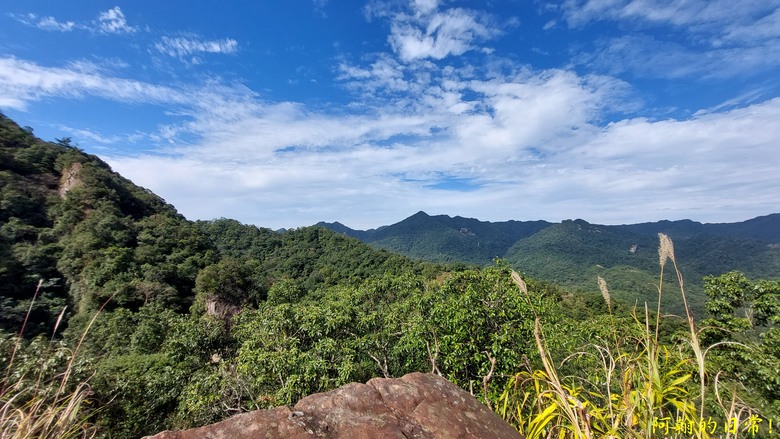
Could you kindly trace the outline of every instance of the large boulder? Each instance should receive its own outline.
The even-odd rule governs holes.
[[[146,439],[273,439],[278,438],[301,439],[318,438],[371,439],[435,439],[476,438],[517,439],[521,437],[518,432],[469,394],[443,378],[434,374],[413,373],[397,379],[374,378],[366,384],[353,383],[329,392],[311,395],[302,399],[292,408],[284,407],[241,414],[215,424],[183,431],[166,431]]]

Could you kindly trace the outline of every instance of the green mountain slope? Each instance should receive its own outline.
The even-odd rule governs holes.
[[[280,233],[250,225],[245,225],[229,218],[210,221],[197,221],[198,226],[216,246],[223,257],[257,261],[256,270],[263,279],[264,288],[269,288],[278,280],[293,279],[303,288],[309,290],[347,283],[359,283],[375,273],[397,274],[406,272],[431,273],[444,268],[431,263],[412,260],[399,254],[373,248],[357,239],[317,226],[299,228]]]
[[[456,261],[484,265],[490,264],[494,257],[504,258],[517,270],[536,278],[558,283],[566,287],[597,292],[596,276],[602,276],[607,280],[614,297],[631,304],[657,301],[655,286],[658,282],[658,233],[668,234],[675,242],[680,267],[687,281],[690,302],[697,315],[703,315],[704,294],[702,288],[702,277],[709,275],[717,275],[733,270],[740,270],[753,277],[780,279],[780,214],[769,215],[734,224],[704,224],[688,220],[613,226],[594,225],[582,220],[569,220],[554,224],[542,221],[526,222],[513,221],[493,223],[458,217],[432,216],[419,212],[399,223],[367,231],[353,230],[339,223],[320,225],[362,240],[375,247],[388,249],[412,257],[432,261]],[[663,298],[664,310],[678,313],[683,309],[679,292],[671,290]]]
[[[699,235],[709,235],[743,239],[752,239],[762,242],[780,244],[780,214],[777,213],[758,217],[737,223],[724,223],[704,224],[690,220],[670,221],[661,221],[653,223],[645,223],[629,225],[614,226],[614,227],[642,235],[655,235],[660,232],[665,233],[674,239],[680,238],[684,239]]]
[[[69,384],[89,382],[88,418],[100,426],[100,437],[131,438],[179,427],[217,421],[236,412],[234,408],[219,401],[223,394],[211,384],[225,382],[224,372],[237,371],[241,362],[252,365],[237,389],[253,385],[241,407],[247,407],[261,394],[264,405],[331,388],[338,382],[365,381],[376,376],[376,365],[365,353],[376,331],[402,321],[387,313],[384,303],[421,291],[423,282],[435,283],[444,267],[376,249],[360,241],[323,228],[309,226],[280,233],[226,219],[189,222],[161,198],[114,173],[106,163],[73,147],[67,139],[55,143],[42,141],[4,116],[0,116],[0,357],[15,358],[4,373],[3,393],[8,379],[33,379],[33,383],[19,382],[24,396],[1,396],[25,404],[29,389],[39,389],[39,372],[53,375],[58,387],[73,351],[80,357]],[[305,381],[290,379],[288,385],[279,385],[277,376],[306,376]],[[359,333],[369,337],[350,346],[342,340]],[[336,296],[323,316],[326,295]],[[352,320],[358,309],[363,313],[358,328]],[[253,314],[265,316],[239,329]],[[16,342],[12,335],[21,332],[25,338]],[[311,334],[299,344],[301,333]]]
[[[658,283],[658,236],[642,236],[608,226],[590,224],[582,220],[567,220],[517,242],[506,254],[507,261],[519,271],[531,276],[549,280],[571,288],[587,291],[598,291],[597,275],[607,280],[612,297],[629,304],[649,302],[654,309],[657,292],[654,286]],[[679,312],[682,308],[679,292],[668,290],[664,298],[665,310]],[[702,296],[700,287],[692,296],[693,308],[698,312],[702,311]]]
[[[104,162],[71,146],[68,138],[54,144],[33,137],[31,129],[24,129],[0,114],[0,251],[0,300],[2,304],[0,328],[18,330],[32,298],[36,298],[28,328],[29,333],[50,330],[62,309],[68,306],[66,315],[98,308],[110,297],[112,306],[138,306],[154,300],[175,308],[186,306],[198,271],[208,263],[211,245],[199,231],[159,197],[114,173]]]
[[[355,239],[317,227],[303,228],[280,233],[226,219],[195,222],[188,221],[161,198],[115,173],[106,163],[73,147],[67,139],[56,143],[43,141],[0,114],[0,306],[0,329],[16,332],[21,327],[30,304],[34,303],[26,331],[28,335],[50,331],[64,309],[64,323],[74,316],[85,316],[107,303],[107,310],[119,309],[136,310],[149,304],[183,313],[195,302],[198,290],[208,295],[218,288],[207,281],[234,281],[220,272],[246,276],[251,282],[238,282],[236,288],[245,290],[226,293],[242,305],[257,305],[278,280],[293,280],[305,291],[347,282],[358,282],[375,273],[438,270],[433,264],[412,261],[402,256],[375,249]],[[203,284],[214,288],[197,287],[200,274]]]
[[[351,229],[339,223],[318,223],[324,227],[357,238],[375,247],[399,253],[416,258],[439,262],[462,262],[483,265],[491,263],[494,258],[503,256],[510,247],[517,241],[547,227],[550,223],[543,221],[524,221],[490,222],[480,221],[472,218],[454,217],[443,215],[431,216],[421,211],[395,224],[368,231],[359,231]]]

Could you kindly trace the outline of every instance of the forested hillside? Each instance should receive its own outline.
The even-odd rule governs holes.
[[[780,277],[780,249],[770,241],[763,241],[726,230],[717,234],[708,231],[708,225],[699,225],[691,229],[682,230],[665,223],[640,226],[644,233],[635,233],[633,226],[605,226],[590,224],[582,220],[561,222],[515,243],[505,256],[511,265],[531,276],[550,280],[574,289],[583,290],[594,289],[593,279],[599,276],[610,279],[611,290],[616,298],[631,303],[654,302],[654,292],[648,286],[657,283],[657,236],[670,230],[669,236],[677,236],[675,242],[682,273],[686,275],[689,305],[698,319],[705,315],[704,277],[737,270],[759,278],[776,279]],[[680,316],[683,312],[683,303],[679,294],[669,294],[663,300],[663,308]],[[763,231],[755,235],[771,236],[774,232]],[[742,224],[735,224],[734,229],[739,230]],[[772,229],[780,229],[779,224]]]
[[[511,246],[520,239],[530,236],[552,224],[545,221],[512,221],[491,223],[457,216],[453,218],[445,215],[430,216],[424,212],[419,212],[402,221],[392,225],[366,231],[353,230],[339,223],[318,223],[317,225],[357,238],[377,248],[389,250],[412,257],[437,262],[459,262],[482,265],[490,264],[497,257],[503,257]]]
[[[0,120],[0,209],[0,283],[3,313],[0,324],[5,330],[19,330],[32,296],[38,293],[27,329],[28,333],[49,332],[64,306],[69,305],[66,316],[96,310],[110,297],[110,307],[125,306],[135,307],[154,302],[175,309],[187,309],[198,270],[216,261],[213,246],[198,229],[157,196],[114,173],[97,157],[85,154],[71,145],[68,138],[50,144],[34,138],[30,129],[22,129],[3,116]]]
[[[391,250],[415,258],[431,261],[459,261],[483,266],[492,264],[495,258],[504,258],[515,270],[533,277],[548,280],[579,291],[596,291],[595,278],[601,276],[610,279],[614,298],[631,303],[652,302],[654,293],[648,286],[656,282],[658,233],[664,233],[674,239],[682,262],[681,269],[688,280],[689,304],[698,318],[705,315],[703,277],[738,270],[754,277],[774,279],[780,278],[780,213],[731,224],[704,224],[688,220],[613,226],[591,224],[583,220],[568,220],[555,224],[544,221],[483,222],[478,220],[442,215],[432,216],[420,212],[398,223],[366,231],[353,230],[339,223],[318,223],[337,232],[360,239],[376,248]],[[679,294],[663,298],[663,310],[682,314],[683,304]]]
[[[578,292],[521,275],[501,259],[486,267],[427,262],[374,248],[354,238],[317,226],[277,232],[231,220],[189,221],[159,197],[112,172],[105,163],[73,146],[68,138],[46,143],[3,116],[0,120],[0,354],[4,372],[0,387],[0,424],[9,437],[76,437],[135,438],[167,429],[207,424],[244,411],[293,403],[305,395],[380,376],[400,376],[413,371],[435,372],[474,394],[528,437],[602,437],[655,437],[658,420],[675,416],[692,425],[710,421],[723,425],[731,418],[780,419],[780,284],[731,272],[704,280],[701,305],[710,314],[698,327],[692,318],[661,317],[656,307],[615,301],[608,288],[613,272],[607,270],[593,288]],[[556,255],[543,263],[565,272],[571,265],[638,266],[658,276],[658,237],[644,236],[632,253],[623,241],[638,235],[622,229],[603,229],[583,222],[508,224],[497,229],[474,220],[435,218],[430,240],[442,244],[436,228],[457,228],[459,246],[483,235],[493,252],[515,242]],[[657,278],[633,286],[637,295],[683,298],[669,283],[685,256],[661,238],[660,264],[667,266],[664,285]],[[614,258],[604,262],[590,250],[595,246],[614,249]],[[404,225],[413,231],[431,219],[420,213]],[[719,401],[735,401],[731,411]]]

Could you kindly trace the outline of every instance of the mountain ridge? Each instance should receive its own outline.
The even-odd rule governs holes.
[[[625,224],[605,224],[591,223],[581,218],[563,220],[557,223],[544,220],[522,220],[488,221],[470,217],[454,216],[446,214],[431,215],[421,210],[395,223],[368,229],[354,229],[339,221],[327,222],[323,220],[313,225],[323,227],[339,232],[351,235],[374,235],[379,232],[406,222],[410,220],[422,218],[437,219],[445,218],[454,221],[475,221],[480,223],[493,225],[519,223],[537,223],[560,224],[567,221],[584,222],[593,225],[625,229],[638,233],[652,234],[665,233],[671,236],[690,229],[699,233],[708,229],[717,230],[727,230],[733,227],[740,229],[747,228],[748,224],[763,227],[780,227],[780,213],[772,213],[734,222],[717,222],[713,223],[701,222],[689,219],[673,220],[663,220]],[[780,229],[768,229],[764,234],[748,229],[748,231],[732,232],[723,234],[740,234],[744,237],[751,237],[776,243],[780,242]]]
[[[737,270],[758,278],[780,278],[780,213],[769,214],[734,223],[701,223],[689,219],[617,225],[592,224],[582,219],[566,220],[556,223],[544,221],[515,221],[491,222],[457,216],[439,215],[432,216],[421,211],[397,223],[366,231],[352,229],[340,223],[318,223],[317,225],[357,238],[377,248],[393,251],[410,257],[436,262],[460,262],[479,265],[490,265],[496,257],[505,260],[516,270],[532,277],[551,281],[576,290],[592,291],[596,289],[596,276],[603,276],[610,284],[610,292],[627,302],[648,298],[657,293],[651,286],[657,284],[658,256],[658,233],[664,233],[671,237],[675,244],[677,257],[695,310],[702,315],[705,298],[702,287],[704,277]],[[679,311],[683,306],[678,294],[670,294],[664,299],[669,311]]]
[[[367,230],[352,229],[338,222],[332,223],[322,222],[315,224],[358,239],[376,247],[414,257],[442,262],[463,262],[477,264],[487,264],[495,258],[500,257],[518,240],[531,235],[552,224],[546,221],[511,221],[492,222],[458,216],[453,217],[446,215],[430,215],[423,211],[418,212],[394,224]],[[431,252],[437,255],[432,257]]]

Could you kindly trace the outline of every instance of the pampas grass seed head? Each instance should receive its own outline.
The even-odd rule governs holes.
[[[526,284],[520,275],[516,271],[512,270],[511,275],[511,277],[513,281],[518,287],[522,293],[526,294],[528,293],[528,289]]]
[[[660,240],[659,249],[659,263],[661,267],[664,267],[667,259],[671,259],[675,263],[674,249],[672,240],[666,234],[660,233],[658,235]]]

